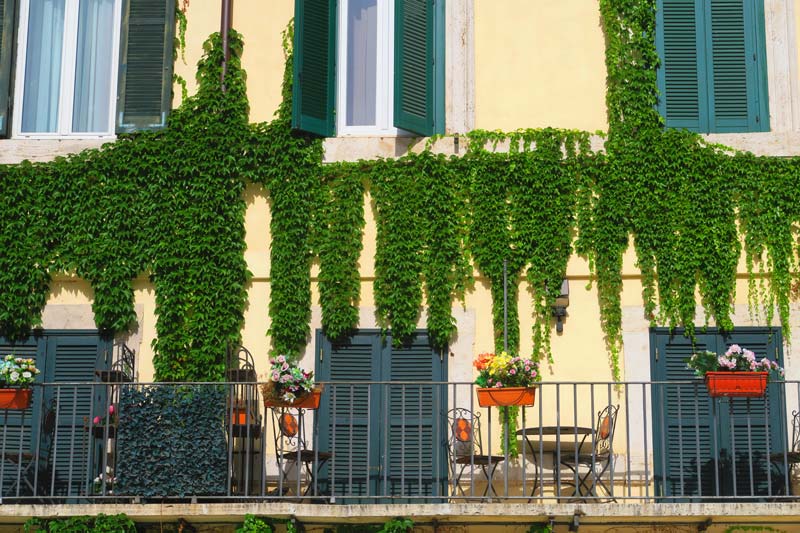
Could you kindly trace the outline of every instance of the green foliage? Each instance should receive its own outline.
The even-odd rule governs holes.
[[[247,514],[243,523],[242,526],[236,529],[236,533],[273,533],[274,529],[271,525],[262,519],[251,514]]]
[[[326,186],[323,192],[325,197],[321,205],[317,249],[320,263],[319,284],[319,299],[322,312],[322,322],[325,333],[330,339],[340,339],[357,327],[359,318],[360,275],[358,260],[363,247],[362,241],[364,224],[364,189],[362,175],[351,165],[333,164],[326,166],[324,176]]]
[[[91,283],[97,328],[108,334],[126,331],[135,324],[133,280],[147,274],[154,284],[157,316],[154,365],[158,379],[172,381],[221,379],[225,347],[240,340],[249,274],[244,259],[244,186],[261,185],[271,208],[270,334],[273,352],[298,357],[310,337],[312,263],[319,258],[319,290],[326,335],[340,340],[357,327],[361,280],[358,270],[363,237],[365,194],[372,197],[377,227],[374,293],[378,321],[401,344],[418,327],[423,301],[427,306],[426,327],[435,346],[444,347],[456,335],[452,306],[469,289],[474,265],[491,292],[495,352],[503,350],[503,264],[508,262],[508,352],[519,354],[518,288],[524,278],[533,306],[533,360],[553,362],[550,346],[551,309],[573,251],[586,257],[596,280],[601,318],[614,379],[620,380],[622,261],[631,239],[642,276],[642,301],[650,321],[694,329],[697,292],[707,319],[729,330],[742,238],[750,281],[749,299],[754,315],[770,322],[775,308],[788,341],[789,302],[798,259],[793,229],[800,220],[800,171],[797,158],[755,157],[705,143],[699,135],[664,129],[657,104],[655,29],[656,0],[600,0],[606,44],[608,134],[604,153],[591,153],[588,133],[553,129],[470,133],[467,154],[448,158],[426,149],[391,160],[323,165],[323,141],[291,130],[291,23],[282,37],[286,56],[282,102],[272,123],[249,124],[240,35],[231,31],[231,55],[221,91],[221,38],[213,35],[198,66],[198,91],[171,114],[167,130],[121,137],[116,143],[48,163],[0,166],[0,336],[20,340],[39,324],[53,274],[73,273]],[[185,1],[177,9],[179,51],[185,48]],[[505,154],[494,149],[502,143],[511,146]],[[513,409],[503,413],[513,423]]]
[[[226,389],[222,386],[196,385],[153,385],[149,386],[124,386],[121,392],[118,412],[119,422],[117,430],[118,452],[116,467],[117,482],[114,488],[116,494],[148,497],[225,494],[227,481],[227,444],[224,427]]]
[[[62,518],[43,519],[34,517],[25,522],[23,528],[26,533],[37,531],[52,533],[136,533],[136,527],[133,521],[125,514],[107,515],[101,513],[94,517],[88,516],[77,516]]]
[[[406,533],[412,530],[414,524],[412,520],[408,518],[398,517],[389,520],[381,525],[359,524],[340,524],[333,528],[325,528],[325,533]]]

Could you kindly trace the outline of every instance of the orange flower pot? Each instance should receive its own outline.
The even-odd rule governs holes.
[[[317,385],[311,392],[304,396],[297,399],[292,403],[280,401],[277,401],[271,398],[264,398],[264,404],[266,408],[281,408],[314,409],[318,409],[320,404],[321,396],[323,389],[322,385]]]
[[[0,389],[0,409],[11,409],[20,410],[29,408],[31,404],[32,389],[10,388],[12,389]]]
[[[737,372],[723,371],[721,372],[707,372],[705,375],[705,381],[711,397],[763,397],[766,390],[768,372]]]
[[[477,388],[478,402],[481,407],[500,406],[533,406],[535,399],[536,387],[505,387],[501,388]]]

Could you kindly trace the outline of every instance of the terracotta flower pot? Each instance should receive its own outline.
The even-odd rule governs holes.
[[[323,389],[323,385],[317,385],[311,392],[297,399],[292,403],[282,401],[278,401],[271,398],[264,398],[264,404],[266,408],[287,408],[318,409],[320,402]]]
[[[536,387],[505,387],[501,388],[477,388],[478,402],[481,407],[500,406],[531,406],[534,404]]]
[[[705,373],[705,380],[710,396],[715,397],[763,397],[766,390],[768,372],[747,372],[718,371]]]
[[[29,408],[31,404],[32,389],[11,388],[7,389],[3,389],[0,389],[0,409],[9,409],[20,410]]]

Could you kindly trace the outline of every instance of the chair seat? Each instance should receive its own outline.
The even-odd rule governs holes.
[[[599,464],[606,462],[609,458],[609,454],[579,454],[577,458],[577,463],[584,465],[591,465],[592,463]],[[561,455],[561,465],[573,465],[576,463],[574,454],[570,454],[568,455]]]
[[[7,453],[3,454],[3,459],[13,464],[28,463],[33,460],[33,454],[24,452],[22,453]]]
[[[464,456],[456,458],[456,464],[465,465],[474,464],[480,466],[487,465],[491,462],[492,463],[498,463],[505,460],[505,456],[500,456],[494,455],[490,456],[486,455],[475,455],[473,456]]]
[[[332,458],[334,454],[327,452],[316,452],[312,450],[301,450],[300,455],[300,461],[306,463],[312,462],[317,459],[321,461],[326,461]],[[286,452],[280,455],[281,458],[288,461],[296,461],[298,457],[298,453],[295,451],[291,452]]]

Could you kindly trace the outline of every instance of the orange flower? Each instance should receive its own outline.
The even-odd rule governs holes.
[[[494,353],[482,353],[474,360],[473,365],[477,370],[481,371],[485,369],[490,361],[494,358]]]

